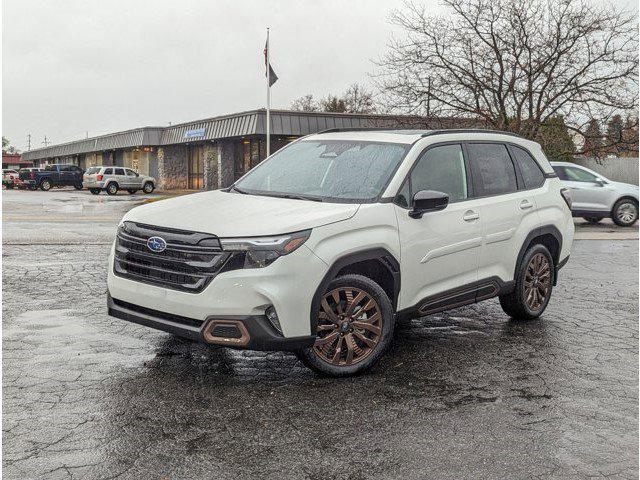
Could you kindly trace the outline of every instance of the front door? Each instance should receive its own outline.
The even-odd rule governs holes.
[[[588,171],[578,167],[568,166],[563,166],[558,169],[558,175],[565,185],[571,190],[572,202],[572,209],[578,211],[609,211],[609,200],[613,192],[613,187],[609,184],[600,182],[598,177],[594,174]]]
[[[188,148],[188,189],[195,189],[199,190],[203,188],[204,184],[204,148],[200,145],[190,145]]]
[[[481,224],[477,210],[478,201],[470,199],[466,165],[461,145],[456,143],[430,147],[420,156],[396,198],[396,208],[401,248],[401,271],[402,285],[399,302],[400,309],[424,305],[424,299],[447,291],[474,283],[477,279],[478,255],[482,242]],[[444,210],[426,213],[419,219],[411,218],[408,213],[413,195],[420,190],[433,190],[448,194],[450,203]],[[429,313],[428,309],[422,313]]]

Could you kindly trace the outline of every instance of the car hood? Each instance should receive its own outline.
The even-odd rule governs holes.
[[[616,190],[618,192],[621,194],[633,196],[634,198],[638,199],[639,191],[639,187],[636,185],[620,182],[612,181],[608,180]]]
[[[226,192],[219,190],[186,195],[143,205],[131,210],[124,216],[123,220],[183,230],[196,231],[213,234],[219,237],[231,237],[273,235],[294,232],[345,220],[353,216],[358,210],[359,204],[324,203],[305,200],[288,199]]]

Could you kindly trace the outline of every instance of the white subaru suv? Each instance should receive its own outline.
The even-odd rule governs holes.
[[[397,318],[419,317],[498,296],[503,310],[513,318],[532,319],[540,316],[548,304],[561,267],[568,261],[574,233],[569,193],[561,184],[537,143],[504,133],[468,130],[414,131],[363,131],[331,130],[299,139],[273,154],[227,189],[193,194],[137,207],[123,216],[110,256],[108,310],[112,316],[213,345],[260,350],[286,350],[296,352],[305,365],[322,374],[341,376],[360,373],[376,363],[390,343]]]

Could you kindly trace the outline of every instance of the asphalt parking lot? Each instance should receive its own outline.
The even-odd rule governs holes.
[[[110,318],[106,314],[106,256],[120,216],[131,207],[158,196],[96,196],[70,189],[45,192],[3,192],[3,471],[5,478],[178,479],[306,478],[311,479],[610,478],[638,478],[638,228],[623,230],[608,222],[594,227],[578,223],[574,249],[542,320],[530,322],[510,322],[494,300],[402,324],[388,354],[372,372],[359,378],[335,380],[316,377],[290,354],[235,351],[186,342],[166,334]]]

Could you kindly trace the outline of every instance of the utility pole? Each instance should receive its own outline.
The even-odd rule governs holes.
[[[47,140],[46,134],[44,137],[44,141],[42,142],[45,146],[46,148],[50,142],[51,143],[49,140]]]
[[[88,131],[86,131],[86,137],[84,138],[88,139]]]
[[[30,151],[31,147],[31,135],[30,132],[27,136],[28,144],[28,151]]]

